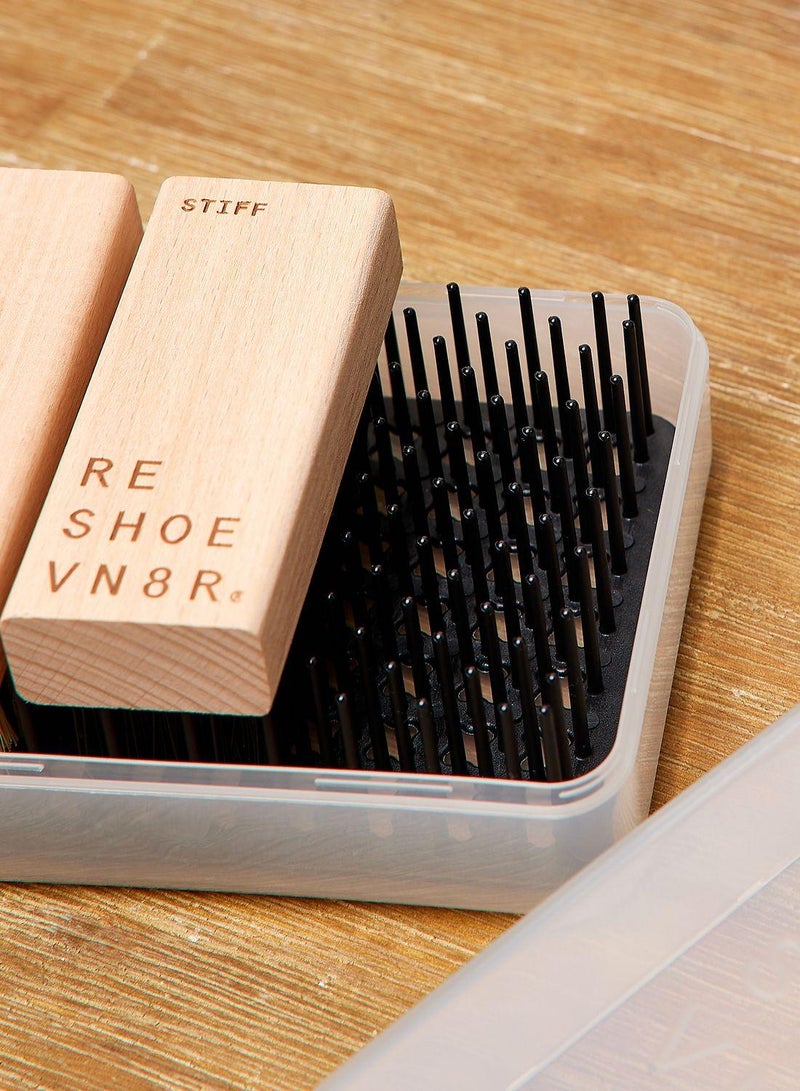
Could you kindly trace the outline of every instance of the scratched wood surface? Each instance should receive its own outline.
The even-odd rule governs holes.
[[[715,452],[655,798],[661,805],[798,700],[798,530],[796,466],[800,451],[800,280],[798,222],[800,6],[764,0],[581,3],[342,0],[332,3],[267,0],[91,0],[74,6],[51,0],[0,3],[0,163],[120,171],[134,182],[146,217],[161,180],[174,173],[362,184],[388,189],[396,202],[408,278],[646,293],[674,299],[690,312],[710,342]],[[7,887],[0,892],[0,1085],[52,1088],[168,1087],[307,1088],[507,927],[511,918],[472,913],[245,897],[101,890]]]

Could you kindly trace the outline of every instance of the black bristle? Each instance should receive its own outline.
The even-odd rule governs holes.
[[[493,700],[495,704],[507,701],[507,695],[494,607],[490,600],[480,604],[478,611],[478,619],[482,652],[487,662]]]
[[[590,503],[590,524],[593,566],[594,570],[600,632],[607,634],[615,631],[616,625],[611,590],[610,574],[608,564],[602,518],[600,499],[598,490],[591,488],[587,492]]]
[[[335,702],[344,752],[344,763],[346,767],[355,770],[361,768],[358,750],[358,741],[351,709],[350,701],[346,693],[342,692],[336,696]]]
[[[464,421],[468,429],[472,448],[474,456],[486,447],[482,414],[475,373],[471,367],[465,367],[459,371],[464,413]]]
[[[425,697],[417,700],[417,711],[422,739],[426,773],[441,774],[441,769],[438,753],[437,736],[429,701]]]
[[[381,715],[376,673],[370,635],[365,627],[360,627],[355,630],[356,645],[360,674],[361,690],[372,748],[373,761],[377,769],[387,771],[391,768],[383,721]]]
[[[388,422],[385,417],[376,417],[373,423],[378,462],[380,485],[387,503],[395,503],[399,498],[394,457],[391,444],[391,434]]]
[[[444,556],[445,564],[448,569],[458,566],[458,551],[453,526],[453,519],[450,504],[450,495],[446,481],[442,477],[437,477],[431,482],[431,487],[437,536]]]
[[[463,435],[460,424],[455,420],[450,420],[446,426],[446,440],[451,482],[457,491],[460,510],[464,509],[472,506],[472,493],[468,468],[463,443]]]
[[[431,539],[426,535],[417,538],[416,543],[422,585],[423,597],[432,629],[436,631],[444,629],[444,621],[441,602],[438,589],[438,578],[436,570]]]
[[[535,432],[533,428],[527,426],[520,435],[518,447],[521,475],[523,481],[528,485],[534,514],[545,514],[547,510],[547,504],[542,479],[541,468],[539,462],[537,443]]]
[[[511,654],[520,702],[523,732],[525,740],[529,775],[531,779],[543,779],[545,772],[540,743],[533,682],[528,652],[525,644],[521,637],[513,640],[511,646]]]
[[[461,523],[464,540],[466,558],[471,571],[475,597],[479,602],[489,598],[488,585],[486,575],[487,571],[477,514],[474,508],[469,508],[462,511]]]
[[[546,513],[537,518],[538,564],[545,572],[549,594],[551,612],[564,606],[564,598],[560,564],[554,531],[552,517]]]
[[[562,435],[566,446],[568,440],[563,411],[565,402],[569,400],[571,396],[561,321],[557,316],[549,316],[548,323],[555,380],[558,411],[561,424]],[[566,452],[569,455],[568,448]]]
[[[598,694],[604,691],[597,620],[593,603],[588,553],[582,546],[575,550],[577,562],[579,583],[581,618],[586,674],[587,689],[590,694]]]
[[[518,292],[521,322],[523,333],[523,342],[525,350],[527,368],[531,392],[533,396],[534,375],[540,370],[540,359],[530,290],[526,287],[519,287]],[[542,428],[540,422],[535,420],[536,427]]]
[[[521,578],[533,572],[533,559],[522,489],[518,482],[512,481],[506,489],[506,511],[508,519],[510,534],[516,547],[516,552]]]
[[[649,459],[644,407],[638,359],[636,328],[629,319],[623,322],[623,329],[629,402],[630,406],[631,428],[633,440],[633,458],[638,463],[646,463]]]
[[[469,716],[473,731],[479,775],[491,778],[495,775],[490,742],[479,675],[477,669],[474,665],[469,665],[464,672],[465,686]]]
[[[458,283],[450,282],[446,288],[455,348],[457,365],[460,370],[465,367],[469,367],[471,363],[462,304]]]
[[[513,412],[517,436],[529,423],[528,412],[517,343],[513,340],[506,340],[505,346],[510,389],[512,397]]]
[[[590,460],[594,474],[598,461],[597,436],[602,428],[598,404],[593,361],[590,345],[584,344],[579,347],[579,355],[582,378],[582,384]]]
[[[653,435],[655,431],[652,409],[643,325],[639,295],[629,293],[627,297],[629,317],[636,327],[637,352],[644,411],[646,435]]]
[[[407,720],[407,698],[404,685],[401,664],[396,661],[389,661],[385,667],[389,692],[392,721],[397,746],[399,766],[402,772],[415,772],[414,748]]]
[[[390,314],[384,339],[384,343],[386,354],[388,364],[400,362],[401,358],[394,319],[394,315]]]
[[[403,444],[413,443],[413,433],[405,388],[402,365],[393,361],[389,366],[389,371],[395,426]]]
[[[559,676],[552,674],[546,677],[543,690],[543,696],[546,703],[551,709],[561,774],[560,779],[569,779],[573,777],[573,767],[567,732],[567,726]],[[548,775],[548,780],[554,779]]]
[[[445,338],[437,335],[433,340],[434,351],[442,412],[442,418],[445,422],[457,420],[457,413],[451,368]]]
[[[584,682],[581,670],[574,618],[570,610],[564,609],[557,616],[562,635],[562,643],[566,665],[570,699],[571,718],[576,756],[581,758],[589,756],[591,752]]]
[[[622,377],[614,374],[611,380],[617,426],[617,452],[619,467],[620,484],[622,495],[622,513],[625,518],[635,518],[638,514],[638,506],[632,454],[625,401],[624,384]]]
[[[430,698],[430,689],[419,616],[415,600],[410,596],[403,598],[402,605],[403,625],[416,696]]]
[[[405,484],[410,506],[413,523],[417,535],[427,535],[428,529],[426,507],[416,447],[408,443],[402,447],[402,455]]]
[[[405,326],[409,349],[409,356],[411,364],[415,391],[427,389],[428,385],[426,369],[416,312],[413,307],[406,307],[403,312]]]
[[[441,631],[433,634],[434,657],[442,704],[442,708],[452,772],[456,775],[466,775],[468,770],[462,729],[459,717],[452,660],[449,652],[446,634]]]
[[[501,539],[493,543],[491,551],[492,565],[496,592],[503,606],[503,616],[506,632],[506,639],[510,641],[520,635],[520,624],[515,591],[515,586],[511,567],[508,543]]]
[[[613,370],[612,366],[605,301],[603,294],[596,290],[592,295],[592,304],[596,343],[600,393],[603,410],[603,421],[605,429],[614,433],[614,418],[609,381]]]
[[[475,657],[472,639],[472,631],[470,623],[466,597],[459,568],[455,567],[448,571],[447,578],[449,608],[455,630],[462,667],[474,662]]]
[[[615,575],[624,575],[627,571],[627,564],[621,514],[615,469],[612,437],[606,430],[600,433],[601,450],[604,460],[605,500],[606,516],[611,564],[611,572]]]
[[[496,539],[502,536],[498,502],[493,465],[491,455],[486,451],[479,451],[476,456],[475,461],[478,489],[478,493],[480,505],[486,517],[490,539]]]
[[[502,748],[506,762],[507,776],[511,779],[522,779],[519,753],[512,710],[508,703],[504,702],[497,707],[497,722],[499,738],[502,742]]]
[[[488,315],[484,312],[480,312],[475,315],[478,335],[481,363],[484,380],[485,391],[487,400],[499,393],[499,386]]]
[[[430,392],[426,389],[422,389],[417,392],[417,409],[423,448],[428,468],[428,477],[442,477],[443,470],[438,435]]]
[[[525,577],[522,584],[522,591],[526,626],[533,634],[533,646],[535,651],[538,675],[542,678],[552,670],[551,654],[547,628],[547,618],[538,577],[534,574]]]
[[[515,479],[515,473],[505,405],[503,398],[498,394],[493,394],[489,401],[489,412],[492,447],[500,462],[501,474],[504,484],[507,485]]]

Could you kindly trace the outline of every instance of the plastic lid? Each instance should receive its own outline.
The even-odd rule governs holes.
[[[329,1079],[325,1088],[438,1089],[617,1088],[797,1088],[800,1063],[800,705],[615,846],[478,956]]]

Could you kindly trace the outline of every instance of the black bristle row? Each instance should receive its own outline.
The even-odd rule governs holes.
[[[519,325],[497,355],[490,316],[479,310],[470,336],[458,285],[447,286],[449,324],[426,342],[414,308],[402,311],[408,351],[402,352],[393,320],[386,331],[386,361],[375,373],[273,711],[264,719],[50,709],[43,732],[40,710],[22,705],[7,684],[1,699],[26,748],[114,756],[298,765],[555,781],[577,777],[602,761],[613,743],[671,442],[671,425],[652,414],[639,300],[630,295],[623,330],[625,380],[615,370],[604,297],[591,296],[596,346],[570,346],[560,317],[547,315],[551,361],[541,357],[530,291],[519,289]],[[579,380],[570,384],[568,361],[574,354]]]

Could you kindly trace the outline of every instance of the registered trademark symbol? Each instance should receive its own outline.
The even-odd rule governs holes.
[[[230,600],[235,603],[240,601],[244,592],[238,590],[230,593]]]

